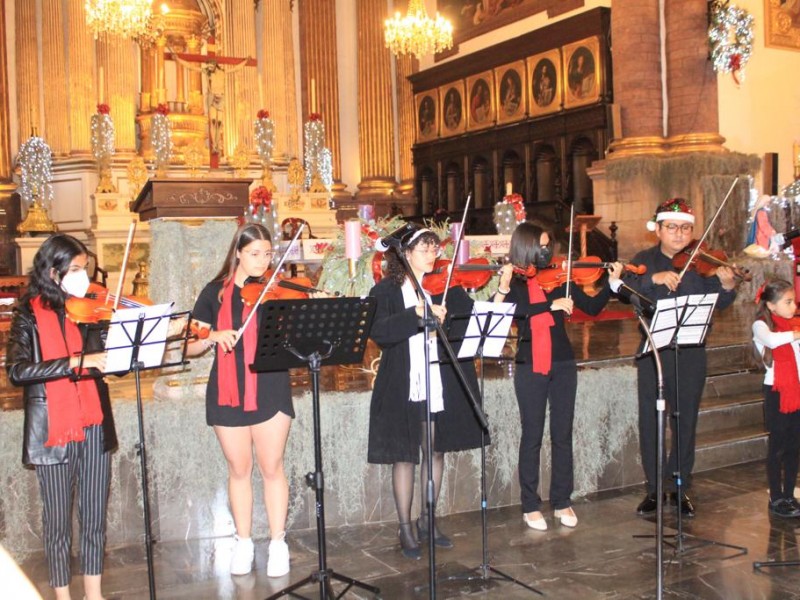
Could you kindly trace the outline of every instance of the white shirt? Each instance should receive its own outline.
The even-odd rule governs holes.
[[[798,374],[800,377],[800,341],[794,341],[794,331],[780,332],[771,331],[766,323],[761,320],[755,320],[752,326],[753,338],[755,346],[763,358],[765,348],[773,349],[786,344],[791,344],[795,355],[795,360],[798,365]],[[773,364],[765,365],[766,369],[764,380],[764,384],[771,386],[774,382],[774,368]]]

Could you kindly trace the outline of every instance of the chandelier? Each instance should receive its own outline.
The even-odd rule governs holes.
[[[145,33],[148,28],[152,14],[152,0],[86,0],[85,4],[86,18],[87,25],[96,39],[103,35],[116,35],[125,38],[136,38]]]
[[[423,0],[409,0],[407,14],[403,18],[398,11],[394,17],[385,21],[385,40],[387,48],[396,55],[412,54],[419,58],[425,55],[439,52],[448,49],[452,46],[452,26],[450,22],[442,17],[437,12],[435,20],[429,17],[424,7]]]

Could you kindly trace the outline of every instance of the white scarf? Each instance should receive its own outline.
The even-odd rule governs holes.
[[[409,400],[413,402],[420,402],[425,400],[424,348],[425,340],[424,331],[412,336],[409,341],[410,370],[409,374],[410,386]],[[443,411],[443,389],[440,370],[438,366],[438,357],[437,338],[434,332],[429,338],[429,359],[433,368],[429,369],[430,376],[431,408],[432,413]],[[412,283],[406,279],[402,287],[403,298],[405,308],[416,307],[419,303],[416,291]],[[425,291],[426,298],[429,303],[431,298]]]

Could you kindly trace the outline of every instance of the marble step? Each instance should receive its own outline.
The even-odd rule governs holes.
[[[767,443],[767,435],[762,424],[720,429],[698,433],[696,445],[696,457],[694,471],[698,472],[758,460],[762,460],[766,457]]]
[[[764,373],[754,370],[742,370],[723,374],[712,375],[707,377],[703,395],[703,401],[715,399],[724,397],[728,395],[736,395],[744,393],[755,393],[761,396]]]
[[[707,348],[708,372],[709,376],[745,371],[755,369],[756,365],[752,350],[752,346],[749,342],[725,346],[711,347]]]
[[[739,393],[716,397],[704,397],[701,403],[698,419],[697,433],[725,430],[747,426],[763,426],[763,398],[760,391],[744,391]]]

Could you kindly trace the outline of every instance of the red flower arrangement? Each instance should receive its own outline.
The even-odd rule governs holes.
[[[264,109],[260,109],[257,113],[257,117],[259,120],[262,119],[266,119],[270,117],[270,114],[268,110]]]
[[[502,203],[512,205],[517,223],[523,222],[526,218],[526,212],[524,206],[524,198],[519,194],[514,193],[506,196],[503,198]]]
[[[102,114],[109,114],[110,112],[110,107],[108,104],[104,103],[99,103],[101,104],[97,104],[97,113]]]
[[[262,205],[266,211],[271,210],[271,205],[272,193],[264,186],[257,186],[250,194],[249,200],[254,214]]]
[[[316,121],[321,121],[322,117],[321,113],[315,112],[309,114],[309,121],[315,122]]]
[[[313,245],[313,252],[316,254],[324,254],[332,247],[330,243],[320,242]]]
[[[166,116],[170,113],[169,108],[167,104],[161,103],[157,105],[156,110],[157,113]]]
[[[378,232],[370,227],[370,224],[362,223],[361,227],[361,231],[363,235],[365,235],[373,242],[377,240],[380,237]]]

